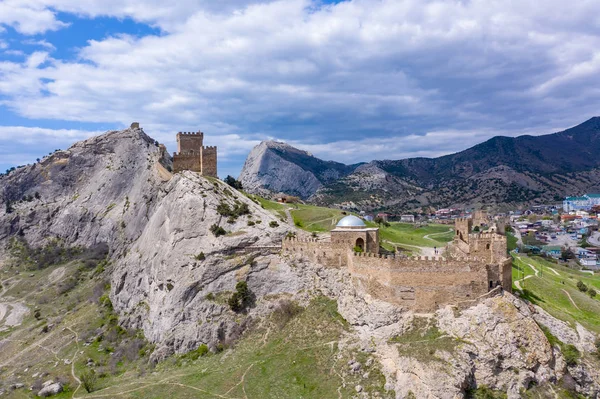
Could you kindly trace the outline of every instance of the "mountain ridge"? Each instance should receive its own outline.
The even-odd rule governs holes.
[[[244,167],[240,176],[243,184],[251,180],[249,191],[259,190],[263,193],[271,191],[269,185],[261,184],[261,176],[270,174],[272,180],[278,180],[277,190],[286,193],[303,193],[302,198],[321,205],[349,206],[359,210],[384,209],[408,211],[431,206],[474,206],[486,200],[498,206],[526,205],[537,199],[547,201],[588,189],[600,189],[600,181],[597,177],[600,159],[594,155],[600,152],[600,117],[594,117],[578,125],[562,131],[540,136],[525,135],[516,137],[496,136],[465,150],[435,158],[420,157],[397,160],[377,160],[347,166],[347,173],[334,180],[320,181],[311,170],[303,167],[303,162],[294,162],[293,158],[277,153],[272,154],[300,169],[299,173],[313,176],[322,184],[309,186],[303,190],[298,188],[299,182],[277,174],[277,170],[262,170],[262,175]],[[375,169],[386,174],[375,179],[381,182],[376,188],[368,180],[375,177],[367,171]],[[443,191],[463,190],[464,195],[449,195]],[[494,175],[493,182],[485,175]],[[367,193],[367,189],[375,192]],[[579,176],[569,176],[574,173]]]

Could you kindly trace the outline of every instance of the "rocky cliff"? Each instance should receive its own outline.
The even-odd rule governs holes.
[[[267,195],[281,192],[306,199],[312,195],[321,187],[351,173],[357,165],[347,165],[330,161],[323,161],[313,156],[309,153],[295,148],[285,143],[273,141],[266,141],[261,143],[252,150],[247,158],[239,178],[244,188],[251,193]]]
[[[264,162],[261,171],[245,166],[241,174],[255,192],[266,188],[268,183],[262,176],[269,176],[268,181],[277,182],[278,190],[289,193],[302,191],[303,196],[315,204],[342,206],[363,210],[386,210],[397,212],[433,207],[492,205],[499,208],[560,201],[561,197],[600,190],[600,162],[596,155],[600,148],[600,117],[596,117],[563,132],[540,136],[496,137],[461,152],[437,158],[414,158],[399,160],[375,160],[365,165],[353,165],[349,173],[341,174],[335,179],[313,181],[311,185],[296,177],[308,172],[303,163],[288,159],[285,167],[271,167],[271,162]],[[253,151],[252,165],[261,164],[262,151]]]
[[[489,298],[467,309],[447,307],[432,314],[420,315],[372,298],[342,269],[330,269],[302,258],[282,257],[275,247],[288,232],[303,234],[244,194],[215,179],[207,179],[189,171],[171,175],[169,155],[140,129],[129,129],[89,139],[0,178],[0,187],[5,205],[0,211],[0,245],[9,248],[14,240],[24,240],[34,248],[56,239],[67,247],[90,247],[108,245],[110,262],[103,271],[94,271],[110,281],[110,297],[120,325],[131,331],[139,330],[154,345],[153,360],[165,359],[174,353],[186,353],[204,343],[214,352],[224,343],[234,343],[249,328],[266,321],[283,297],[307,307],[316,296],[325,295],[336,300],[347,333],[340,342],[328,342],[339,356],[350,351],[365,353],[377,361],[385,376],[385,390],[396,397],[441,398],[465,397],[468,391],[484,386],[516,398],[535,385],[551,391],[565,387],[592,398],[599,393],[597,362],[593,356],[595,336],[580,325],[570,326],[508,293]],[[252,303],[245,312],[233,312],[227,302],[239,281],[247,281]],[[560,345],[550,343],[540,325],[545,326],[561,345],[573,345],[584,355],[576,362],[566,363]],[[364,364],[355,361],[332,372],[344,379],[351,373],[359,373]],[[67,279],[64,266],[50,273],[49,281]],[[357,397],[375,397],[379,395],[356,387]],[[0,370],[21,356],[17,353],[9,359],[1,359]],[[0,349],[17,341],[2,335]],[[10,288],[19,274],[1,281]],[[74,328],[72,324],[65,324],[52,335]],[[7,273],[4,254],[0,259],[0,269]],[[52,334],[33,342],[40,346]],[[303,326],[318,336],[321,330]],[[72,359],[76,360],[79,347],[75,347]],[[13,365],[16,374],[25,367]],[[20,303],[28,313],[25,297]],[[361,170],[374,173],[371,165]],[[64,323],[59,316],[52,323]]]

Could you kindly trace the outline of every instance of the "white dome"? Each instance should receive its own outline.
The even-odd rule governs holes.
[[[337,227],[366,227],[365,223],[359,218],[353,215],[350,215],[343,218],[337,223]]]

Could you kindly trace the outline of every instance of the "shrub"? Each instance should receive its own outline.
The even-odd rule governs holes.
[[[572,366],[576,365],[581,355],[579,351],[575,346],[570,344],[565,344],[561,349],[567,365]]]
[[[221,236],[226,234],[226,230],[216,224],[214,224],[210,227],[210,231],[217,237]]]
[[[254,226],[255,224],[255,222],[250,220],[247,222],[248,227],[249,226]]]
[[[276,221],[271,221],[269,224],[270,227],[274,228],[279,226],[278,222]]]
[[[210,292],[211,293],[208,293],[205,297],[206,300],[213,301],[215,300],[215,296],[214,293]]]
[[[238,190],[242,190],[243,189],[242,184],[239,180],[237,180],[231,176],[229,174],[224,180],[225,183],[234,188]]]
[[[588,288],[580,279],[577,283],[577,287],[581,292],[585,292],[589,289]]]
[[[353,248],[354,252],[356,252],[360,253],[364,252],[363,248],[360,247],[360,246],[356,246]]]
[[[290,300],[285,299],[279,302],[276,308],[273,312],[273,320],[278,324],[280,328],[284,326],[292,319],[303,311],[303,308],[296,303]]]
[[[590,288],[588,291],[588,295],[593,298],[594,297],[595,297],[597,293],[594,289]]]
[[[228,304],[233,312],[238,312],[244,309],[250,305],[252,299],[252,295],[245,281],[241,281],[236,284],[236,290],[228,300]]]
[[[94,369],[83,372],[80,378],[80,379],[86,391],[89,393],[93,392],[96,388],[97,376],[94,370],[92,370]]]
[[[193,258],[197,259],[195,260],[201,261],[205,260],[205,256],[204,252],[201,252]]]

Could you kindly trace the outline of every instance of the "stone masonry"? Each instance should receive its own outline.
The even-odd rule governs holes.
[[[282,245],[283,253],[294,257],[308,259],[327,267],[346,268],[354,278],[355,283],[363,288],[367,293],[376,298],[417,311],[433,311],[446,304],[470,305],[502,288],[510,292],[512,287],[511,260],[506,251],[506,237],[499,234],[493,229],[488,232],[474,233],[470,219],[458,219],[456,223],[456,235],[454,241],[450,243],[444,257],[410,257],[395,255],[382,255],[372,250],[374,244],[368,245],[369,251],[358,253],[353,251],[358,232],[349,230],[346,237],[339,230],[336,234],[332,231],[331,241],[303,240],[292,238],[285,239]],[[375,239],[378,249],[378,234],[370,234]]]
[[[204,134],[201,132],[194,133],[186,132],[178,132],[177,137],[178,151],[173,154],[173,169],[174,173],[186,170],[197,172],[204,176],[217,177],[217,146],[203,146],[203,138]]]

